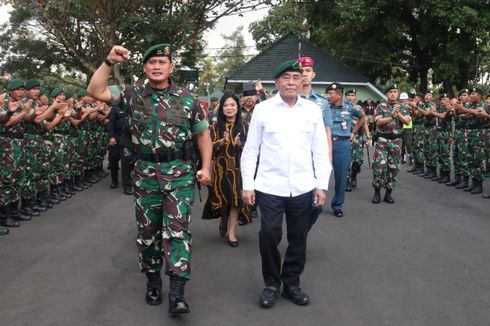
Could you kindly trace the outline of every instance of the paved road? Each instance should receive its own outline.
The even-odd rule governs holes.
[[[217,221],[204,221],[199,218],[202,204],[195,204],[193,227],[193,280],[188,284],[186,294],[193,313],[177,318],[168,318],[166,299],[162,306],[150,307],[144,303],[145,276],[138,272],[134,222],[131,198],[122,194],[120,189],[110,190],[108,178],[45,213],[0,239],[0,326],[34,325],[38,326],[107,325],[328,325],[432,325],[490,325],[490,201],[410,175],[403,171],[395,196],[396,204],[371,204],[370,170],[364,168],[360,176],[359,188],[348,195],[344,219],[334,218],[329,211],[324,214],[310,234],[307,263],[301,285],[311,297],[311,305],[301,308],[281,298],[271,310],[258,308],[258,296],[262,288],[257,240],[258,222],[239,228],[240,247],[231,249],[217,234]]]

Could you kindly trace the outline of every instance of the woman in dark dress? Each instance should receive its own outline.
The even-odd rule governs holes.
[[[250,221],[249,207],[243,203],[241,195],[242,188],[240,168],[240,156],[245,142],[246,132],[242,124],[238,113],[239,107],[239,100],[233,93],[227,92],[221,98],[218,110],[218,116],[217,123],[211,127],[211,136],[213,143],[213,172],[212,181],[209,187],[209,192],[202,216],[204,219],[221,218],[219,227],[220,235],[224,237],[228,231],[227,241],[230,246],[234,247],[238,246],[238,240],[236,236],[236,231],[239,218],[244,225]]]

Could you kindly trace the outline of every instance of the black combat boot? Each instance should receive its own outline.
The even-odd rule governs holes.
[[[77,191],[82,191],[83,189],[79,184],[77,175],[75,176],[70,179],[70,185],[72,189],[72,190]]]
[[[470,184],[469,185],[469,181],[467,187],[464,188],[463,191],[468,192],[470,192],[474,189],[472,188],[476,185],[476,181],[473,177],[472,179],[472,183]]]
[[[20,223],[12,218],[12,216],[8,205],[4,205],[6,206],[0,206],[0,224],[1,226],[9,228],[14,227],[19,227]]]
[[[180,277],[173,274],[170,278],[169,295],[168,294],[169,302],[169,311],[168,309],[169,314],[174,315],[178,314],[189,313],[190,311],[189,305],[185,302],[184,294],[186,279]]]
[[[471,194],[481,194],[483,191],[482,187],[483,183],[483,181],[481,180],[473,180],[473,189],[471,190]]]
[[[56,186],[54,185],[50,185],[50,190],[49,194],[46,198],[46,200],[54,205],[59,204],[61,200],[59,198],[57,193],[56,192]]]
[[[8,228],[0,227],[0,236],[9,234],[9,230]]]
[[[463,176],[459,184],[457,186],[456,184],[456,189],[463,189],[467,187],[468,187],[469,181],[469,177],[467,176]]]
[[[77,177],[79,178],[79,182],[80,186],[84,189],[88,189],[91,185],[90,183],[85,181],[86,177],[84,175]]]
[[[146,303],[150,305],[158,305],[162,303],[161,296],[162,282],[160,274],[160,272],[147,272],[146,275],[148,280],[147,281],[146,287],[147,287],[145,298]]]
[[[381,198],[379,197],[381,197],[380,192],[380,188],[374,188],[375,192],[373,197],[372,199],[372,203],[376,204],[380,203]]]
[[[21,207],[20,212],[24,213],[24,215],[28,215],[32,217],[41,215],[40,214],[40,212],[33,209],[29,207],[30,200],[27,198],[22,198],[21,201]]]
[[[435,168],[431,167],[427,167],[427,172],[424,176],[425,179],[431,179],[435,176],[437,176],[435,172]]]
[[[61,185],[62,192],[63,192],[69,196],[66,197],[71,198],[74,194],[75,196],[75,191],[71,190],[66,181],[64,181]]]
[[[441,171],[441,177],[438,181],[438,183],[442,184],[446,184],[450,182],[450,171]]]
[[[29,215],[19,210],[19,202],[12,202],[9,207],[12,218],[17,221],[29,221],[32,219],[31,215]]]
[[[442,175],[440,171],[439,174],[441,176],[438,176],[437,168],[434,168],[434,175],[431,179],[431,181],[439,181],[442,177]]]
[[[37,197],[31,197],[29,200],[29,206],[30,208],[39,212],[43,212],[47,210],[47,207],[42,206],[37,203],[36,198]]]
[[[461,175],[457,175],[456,173],[454,180],[445,184],[448,186],[449,186],[453,187],[457,185],[458,185],[461,180]]]
[[[352,190],[351,179],[350,174],[347,178],[347,182],[346,189],[345,191],[347,192],[351,192]]]
[[[394,200],[391,195],[392,193],[392,189],[386,189],[386,192],[384,197],[384,201],[388,203],[393,204],[394,202]]]
[[[60,185],[53,185],[52,188],[52,193],[55,199],[56,199],[60,201],[64,201],[68,198],[61,192],[60,187]]]
[[[429,167],[428,167],[424,170],[423,166],[421,166],[421,170],[417,175],[421,177],[425,177],[429,172]]]
[[[351,184],[352,188],[356,188],[357,186],[357,176],[361,169],[360,165],[357,163],[353,163],[352,167],[351,180]]]

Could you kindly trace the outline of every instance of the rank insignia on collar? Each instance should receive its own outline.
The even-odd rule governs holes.
[[[163,51],[164,51],[164,55],[168,56],[169,54],[170,56],[170,48],[169,47],[165,47]]]

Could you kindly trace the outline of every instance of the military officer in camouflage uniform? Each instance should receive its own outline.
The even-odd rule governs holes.
[[[197,99],[188,91],[175,85],[169,77],[173,71],[172,56],[172,47],[167,44],[158,44],[148,49],[143,55],[143,66],[148,82],[141,86],[107,86],[113,64],[125,62],[129,57],[129,51],[121,46],[114,46],[104,62],[93,75],[87,91],[95,98],[113,105],[119,105],[128,116],[133,141],[138,158],[134,166],[133,175],[133,184],[138,232],[138,245],[141,270],[148,276],[146,299],[148,304],[159,304],[161,300],[161,284],[160,271],[165,261],[165,272],[170,276],[169,303],[169,314],[189,313],[189,307],[184,298],[184,289],[186,281],[191,278],[191,234],[189,230],[192,203],[194,199],[194,170],[192,166],[192,138],[195,137],[201,155],[202,169],[196,173],[198,181],[206,185],[210,183],[212,145],[205,113]]]
[[[372,202],[376,204],[380,202],[381,196],[380,191],[382,187],[386,189],[384,201],[388,203],[395,203],[391,195],[397,181],[397,177],[401,158],[401,136],[403,124],[410,124],[407,107],[398,102],[399,93],[397,85],[394,84],[387,87],[386,94],[388,101],[377,106],[375,120],[379,139],[376,144],[372,165],[373,171],[373,185],[375,192]]]
[[[408,102],[410,115],[411,115],[413,126],[413,144],[414,164],[412,168],[406,171],[415,174],[419,174],[424,172],[424,161],[425,161],[423,148],[425,146],[423,134],[423,116],[419,113],[418,108],[422,101],[422,94],[418,93],[413,89],[410,93],[410,99]]]
[[[0,102],[2,106],[0,112],[0,160],[1,164],[0,173],[0,225],[6,227],[19,227],[18,221],[26,221],[31,219],[30,216],[19,213],[19,205],[21,186],[24,180],[24,151],[23,147],[24,129],[24,118],[31,113],[32,101],[22,105],[21,101],[25,91],[25,82],[21,80],[12,80],[7,85],[7,89],[9,93],[0,95]],[[4,229],[2,233],[7,233]]]
[[[433,112],[433,116],[437,119],[437,133],[438,161],[440,169],[440,176],[438,180],[439,183],[446,183],[450,182],[451,157],[450,156],[450,144],[452,129],[452,123],[454,114],[454,110],[451,105],[449,97],[447,93],[441,93],[439,97],[439,102],[436,109],[436,112]]]
[[[437,134],[436,119],[433,114],[436,110],[436,106],[433,100],[433,91],[427,91],[424,97],[423,103],[418,107],[418,111],[423,117],[423,129],[422,136],[424,145],[423,146],[424,156],[426,168],[425,172],[418,175],[427,179],[437,178]]]

